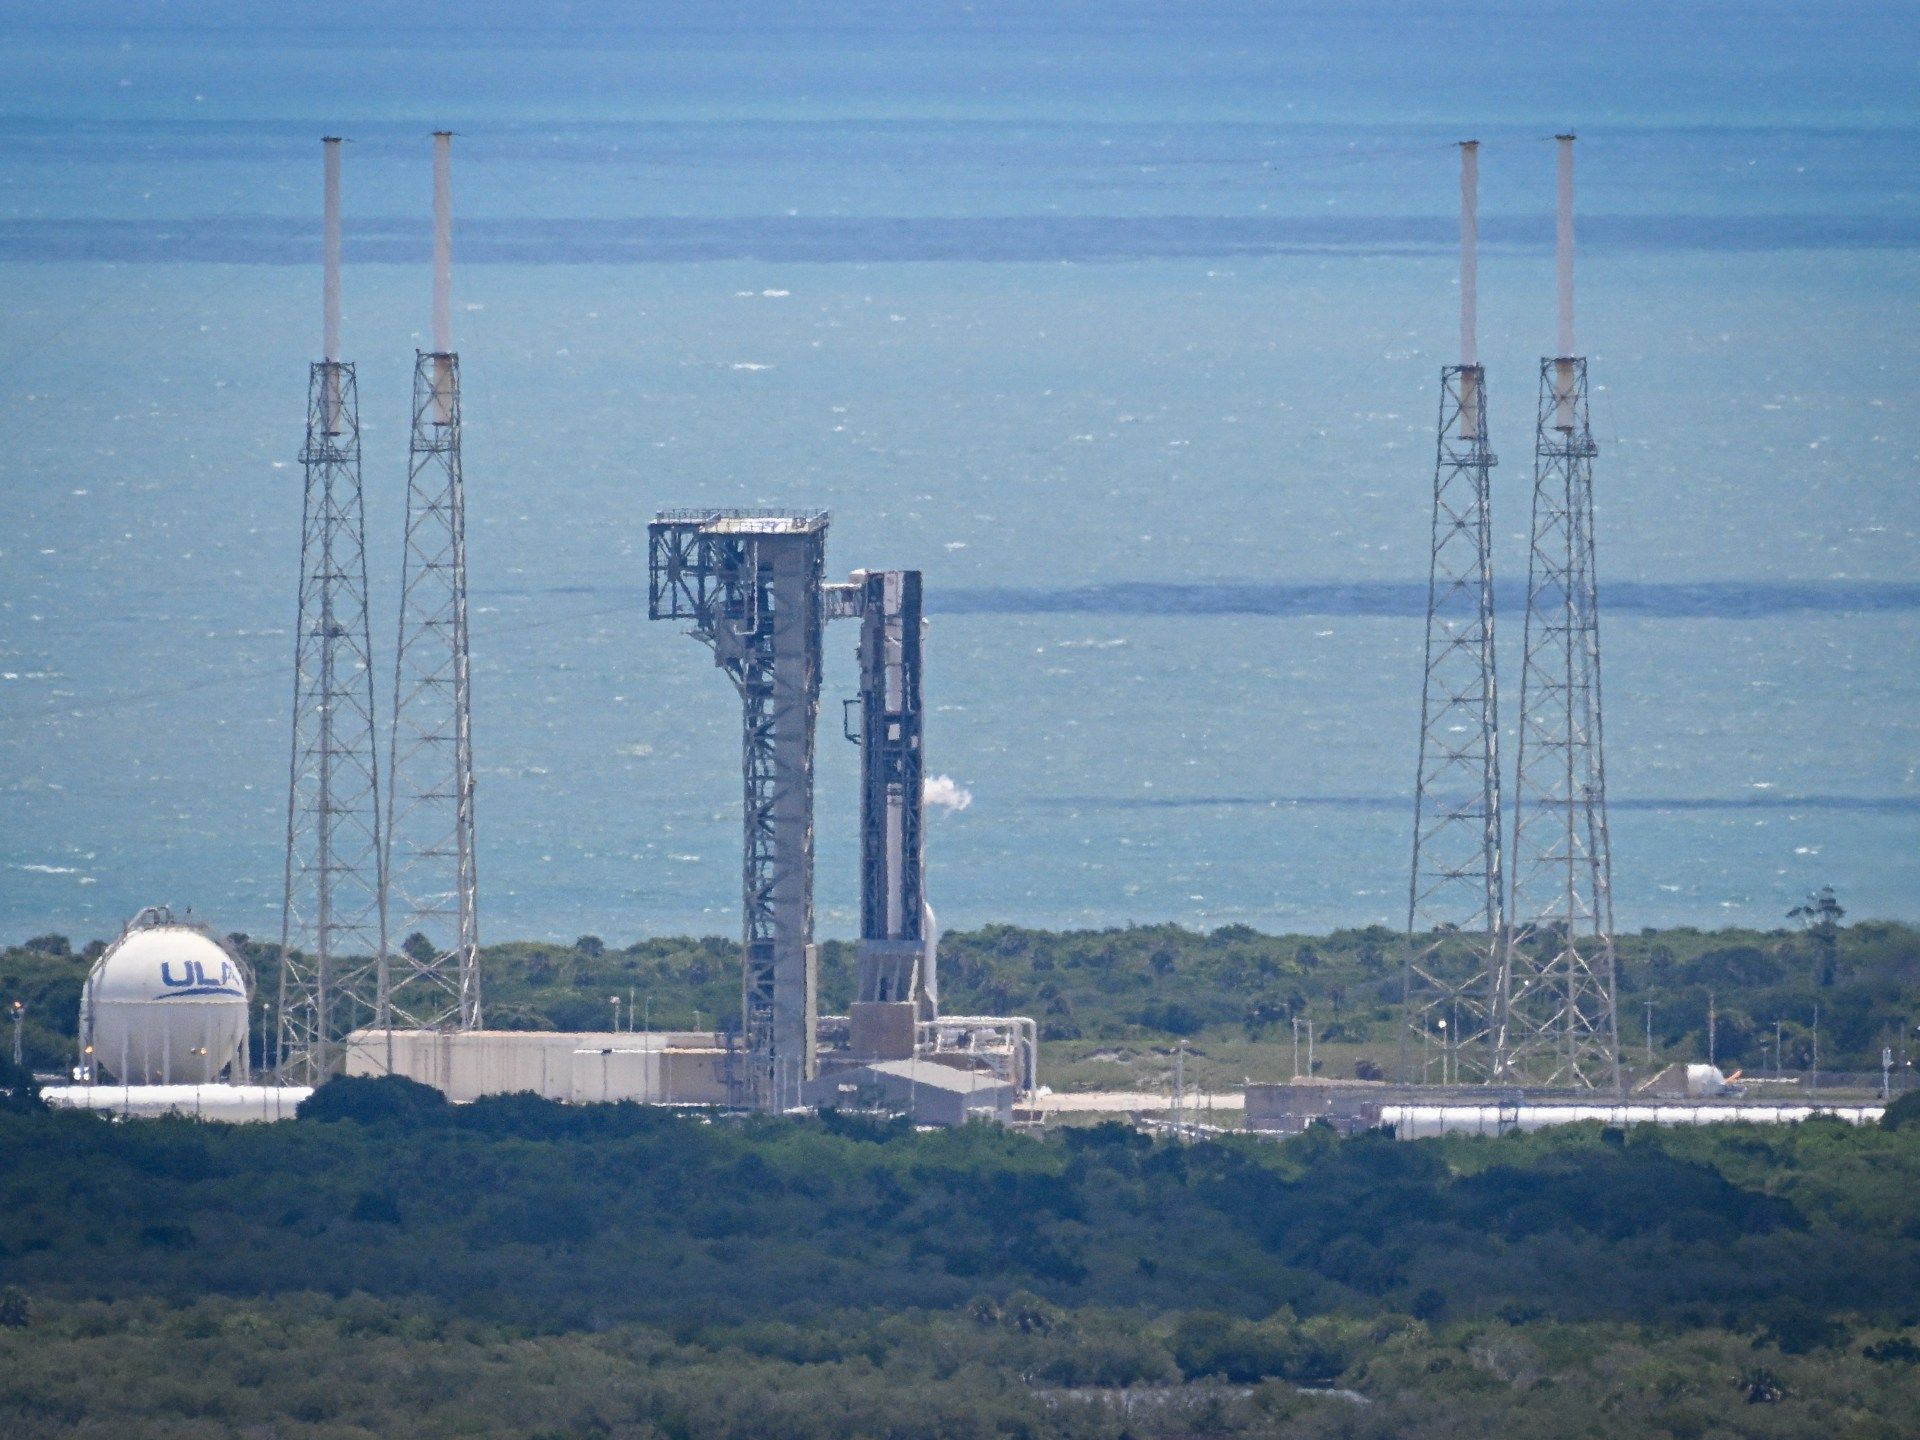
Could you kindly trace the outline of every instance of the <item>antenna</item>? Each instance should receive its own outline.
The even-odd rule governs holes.
[[[1497,458],[1488,450],[1484,374],[1475,357],[1477,201],[1477,141],[1461,143],[1461,364],[1443,368],[1433,489],[1429,592],[1399,1058],[1402,1079],[1413,1080],[1412,1038],[1422,1037],[1419,1080],[1429,1079],[1425,1037],[1437,1028],[1450,1039],[1441,1056],[1443,1079],[1491,1073],[1493,998],[1504,918],[1489,473]]]
[[[325,211],[324,358],[310,367],[307,431],[302,454],[304,491],[281,949],[279,1078],[318,1085],[338,1069],[344,1037],[373,1014],[386,945],[379,780],[376,753],[356,380],[353,364],[338,359],[340,140],[324,139]]]
[[[432,305],[435,351],[416,353],[389,771],[386,894],[395,934],[424,936],[425,944],[404,944],[390,959],[376,1023],[390,1038],[393,1028],[474,1029],[481,1025],[475,826],[459,358],[451,349],[451,274],[450,132],[433,136],[433,201],[435,232]]]
[[[1606,808],[1597,587],[1595,576],[1592,462],[1597,452],[1589,430],[1586,358],[1573,354],[1572,135],[1561,135],[1558,152],[1558,355],[1541,360],[1534,485],[1513,820],[1511,914],[1514,920],[1502,961],[1496,1029],[1496,1080],[1621,1089],[1609,834]]]

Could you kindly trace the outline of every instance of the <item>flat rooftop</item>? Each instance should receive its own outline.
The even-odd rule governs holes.
[[[809,534],[825,529],[830,520],[830,512],[825,510],[789,511],[765,509],[679,509],[658,512],[654,523],[663,525],[694,526],[716,533],[766,535]]]

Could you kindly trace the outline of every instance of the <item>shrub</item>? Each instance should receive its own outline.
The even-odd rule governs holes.
[[[389,1122],[408,1124],[445,1112],[448,1104],[443,1092],[400,1075],[372,1077],[338,1076],[317,1088],[298,1108],[295,1115],[301,1120],[332,1122],[350,1120],[366,1124]]]

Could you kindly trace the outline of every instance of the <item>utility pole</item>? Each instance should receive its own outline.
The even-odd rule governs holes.
[[[1300,1079],[1300,1017],[1296,1014],[1291,1019],[1293,1036],[1292,1055],[1292,1074],[1294,1079]]]
[[[1811,1060],[1812,1068],[1810,1090],[1817,1090],[1819,1069],[1818,1029],[1819,1023],[1819,1006],[1817,1001],[1813,1008],[1813,1015],[1811,1039]]]
[[[1709,1065],[1715,1064],[1717,1059],[1717,1017],[1715,993],[1710,989],[1708,1000],[1707,1031]]]
[[[1882,1096],[1883,1102],[1889,1101],[1891,1095],[1890,1080],[1893,1058],[1893,1053],[1890,1046],[1883,1046],[1881,1059],[1882,1063]]]
[[[1646,1031],[1646,1066],[1648,1073],[1652,1074],[1653,1062],[1653,1029],[1652,1025],[1653,1003],[1650,997],[1645,1003]]]
[[[1174,1131],[1177,1139],[1183,1137],[1184,1088],[1184,1060],[1186,1049],[1186,1041],[1182,1040],[1176,1053],[1174,1108]]]

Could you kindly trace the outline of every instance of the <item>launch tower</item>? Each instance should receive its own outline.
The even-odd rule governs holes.
[[[742,1074],[736,1077],[737,1099],[755,1109],[778,1110],[800,1103],[804,1084],[815,1076],[816,960],[813,944],[813,812],[815,737],[821,679],[824,561],[828,513],[700,510],[662,512],[649,528],[649,611],[651,618],[687,621],[734,683],[742,700],[744,793]]]

